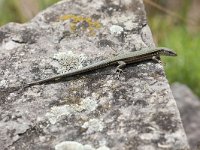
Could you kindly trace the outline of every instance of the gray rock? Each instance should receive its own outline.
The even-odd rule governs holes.
[[[82,147],[86,149],[110,149],[114,150],[119,149],[150,150],[188,150],[188,144],[182,125],[177,107],[164,74],[163,67],[161,64],[150,61],[127,66],[119,77],[114,71],[115,67],[109,67],[67,80],[50,84],[34,86],[29,88],[16,91],[17,87],[20,87],[24,83],[52,76],[56,74],[79,68],[112,56],[129,51],[134,51],[146,47],[154,47],[151,33],[146,21],[144,6],[141,0],[124,1],[120,4],[116,1],[66,0],[55,4],[39,14],[29,22],[25,24],[10,23],[0,28],[1,41],[0,46],[0,111],[0,149],[38,149],[42,150],[58,148],[63,148],[69,144],[76,147]]]
[[[186,85],[178,83],[174,83],[171,87],[173,94],[178,106],[183,124],[185,131],[187,135],[190,146],[192,150],[199,150],[200,148],[200,119],[199,121],[200,115],[200,101],[197,96],[194,95],[194,94]]]

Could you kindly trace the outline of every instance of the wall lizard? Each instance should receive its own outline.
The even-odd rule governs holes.
[[[67,72],[67,73],[56,75],[52,77],[36,81],[31,82],[24,85],[23,87],[29,87],[35,85],[44,84],[51,81],[56,81],[61,79],[62,78],[72,77],[84,73],[102,68],[112,65],[116,65],[119,64],[118,69],[120,70],[121,67],[125,66],[125,64],[137,63],[140,62],[148,60],[157,60],[156,58],[161,56],[159,55],[168,56],[177,56],[177,54],[170,49],[168,48],[162,47],[158,47],[156,48],[152,48],[142,49],[137,51],[124,53],[113,57],[87,66],[79,69],[77,70]]]

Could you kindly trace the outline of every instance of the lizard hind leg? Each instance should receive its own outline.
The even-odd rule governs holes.
[[[117,77],[119,80],[120,74],[124,72],[123,69],[126,65],[127,64],[123,61],[118,61],[118,65],[116,69],[115,68],[115,73],[117,73]]]
[[[118,61],[118,65],[115,71],[116,72],[122,73],[123,71],[123,69],[126,65],[127,64],[123,61]]]

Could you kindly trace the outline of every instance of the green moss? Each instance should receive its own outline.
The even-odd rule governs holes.
[[[70,29],[74,32],[75,32],[80,29],[86,31],[88,28],[90,35],[94,35],[95,34],[95,30],[100,28],[101,26],[100,22],[93,20],[91,20],[93,19],[89,17],[85,17],[80,15],[66,14],[68,15],[61,16],[60,19],[63,20],[70,20]]]

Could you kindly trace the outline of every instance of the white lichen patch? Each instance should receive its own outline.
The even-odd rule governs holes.
[[[58,64],[54,63],[51,64],[53,64],[56,69],[57,67],[57,72],[60,73],[68,72],[69,70],[78,69],[83,67],[82,64],[83,61],[87,59],[87,57],[83,54],[75,54],[71,51],[66,51],[68,52],[61,52],[54,54],[52,58],[58,62]]]
[[[164,148],[169,147],[167,148],[172,147],[177,147],[175,148],[181,147],[179,146],[184,144],[184,141],[179,141],[176,139],[185,138],[186,140],[186,137],[184,133],[183,134],[182,130],[178,130],[175,132],[170,134],[166,134],[165,137],[167,139],[165,143],[161,143],[160,142],[159,147]]]
[[[119,35],[125,30],[120,26],[116,25],[112,25],[110,28],[110,33],[114,35]]]
[[[55,124],[57,121],[61,120],[63,116],[68,116],[73,114],[80,115],[81,115],[80,112],[85,111],[85,112],[89,112],[94,111],[97,107],[98,106],[96,100],[92,99],[88,97],[88,98],[83,99],[79,104],[64,105],[60,106],[55,106],[51,108],[51,111],[46,114],[46,116],[50,122],[51,124]]]
[[[73,113],[73,109],[69,106],[68,105],[65,105],[61,106],[56,106],[51,108],[51,111],[46,114],[46,118],[47,116],[51,124],[55,124],[58,120],[60,120],[62,116],[67,116]]]
[[[90,119],[89,121],[84,123],[82,126],[82,128],[87,128],[87,133],[90,134],[96,132],[102,131],[104,127],[104,125],[102,121],[98,119]]]
[[[134,21],[136,18],[136,16],[132,14],[126,15],[122,15],[124,14],[121,15],[117,17],[116,16],[112,18],[110,19],[112,19],[112,23],[115,24],[123,24],[124,25],[124,29],[127,30],[131,30],[137,27],[139,25],[136,23],[134,23]]]
[[[18,43],[22,43],[23,41],[23,39],[21,35],[19,34],[17,35],[13,34],[11,38],[13,42],[14,40],[14,42],[17,41]]]
[[[98,150],[109,150],[111,149],[106,146],[102,146],[97,149]]]
[[[8,85],[8,84],[7,80],[1,80],[0,83],[0,87],[7,87]]]
[[[155,147],[151,145],[140,145],[136,148],[139,150],[155,150]]]
[[[7,42],[4,42],[2,45],[2,49],[9,50],[11,50],[15,48],[18,48],[21,44],[15,42],[11,40]]]
[[[139,136],[141,140],[142,139],[144,141],[148,141],[149,139],[149,141],[153,139],[154,140],[158,140],[159,138],[159,133],[157,132],[153,132],[155,133],[143,133]]]
[[[124,27],[125,29],[130,31],[137,27],[138,26],[137,23],[133,23],[132,20],[129,20],[124,23]]]
[[[58,144],[55,146],[55,150],[84,150],[84,146],[81,144],[77,142],[73,141],[64,141],[66,142],[62,142]]]
[[[82,108],[87,111],[94,111],[97,107],[98,106],[97,102],[92,99],[88,97],[88,98],[83,99],[80,104],[81,104]]]
[[[74,141],[66,141],[62,142],[58,144],[55,146],[55,150],[109,150],[111,149],[106,146],[102,146],[96,149],[92,147],[93,146],[87,144],[85,145],[82,144],[78,142]]]

